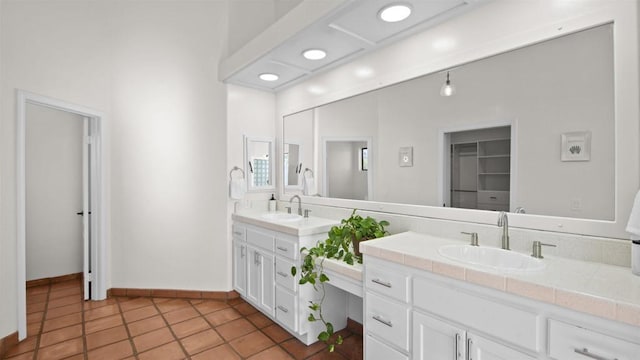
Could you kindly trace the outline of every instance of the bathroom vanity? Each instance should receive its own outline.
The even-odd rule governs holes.
[[[568,360],[572,359],[621,360],[640,360],[640,277],[634,276],[625,268],[558,258],[545,258],[543,270],[503,272],[450,260],[439,253],[439,248],[460,242],[411,232],[407,232],[364,243],[361,248],[365,256],[365,321],[365,356],[367,360],[386,359],[425,359],[488,360],[545,359]]]
[[[309,302],[317,300],[318,294],[311,286],[298,286],[299,276],[292,276],[291,267],[300,265],[301,257],[300,250],[305,247],[313,247],[319,240],[325,240],[329,229],[339,222],[316,217],[308,218],[298,218],[285,213],[264,213],[253,211],[245,211],[233,214],[233,287],[243,298],[307,345],[317,341],[317,335],[325,329],[320,322],[311,323],[307,320],[309,313]],[[333,261],[325,261],[325,267],[333,285],[327,285],[323,314],[325,318],[333,324],[336,331],[347,326],[347,293],[361,290],[361,271],[350,269],[346,266]]]

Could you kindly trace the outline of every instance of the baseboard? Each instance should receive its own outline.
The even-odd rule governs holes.
[[[83,273],[76,273],[54,277],[46,278],[31,280],[26,281],[26,286],[27,288],[39,286],[44,285],[49,285],[62,282],[73,280],[82,279],[83,277]]]
[[[168,298],[197,299],[218,300],[225,301],[238,298],[241,296],[235,291],[230,291],[226,292],[222,291],[201,291],[181,290],[159,289],[143,289],[121,288],[112,288],[107,291],[107,297],[153,297]]]
[[[15,332],[5,337],[0,339],[0,359],[4,358],[5,354],[13,347],[18,344],[18,332]]]

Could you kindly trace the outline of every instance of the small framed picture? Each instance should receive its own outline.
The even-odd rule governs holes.
[[[581,132],[570,132],[562,134],[562,145],[561,161],[590,161],[591,145],[591,131],[583,131]]]
[[[412,167],[413,165],[413,147],[401,147],[399,150],[399,166],[402,167]]]

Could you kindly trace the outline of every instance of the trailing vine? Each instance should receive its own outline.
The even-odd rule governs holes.
[[[379,222],[370,217],[364,218],[356,214],[357,209],[354,209],[350,217],[342,220],[340,226],[335,226],[330,229],[327,240],[318,242],[314,248],[301,248],[301,252],[304,256],[300,268],[300,285],[311,284],[320,295],[318,302],[310,301],[309,308],[311,312],[307,319],[311,322],[321,321],[325,328],[318,336],[318,340],[326,342],[329,352],[333,352],[336,345],[342,344],[343,340],[341,335],[335,336],[333,324],[326,320],[323,314],[322,307],[326,294],[325,283],[330,280],[324,272],[324,259],[331,259],[341,260],[352,266],[355,262],[362,263],[362,257],[357,249],[359,242],[384,236],[390,234],[384,228],[390,224],[384,220]],[[290,269],[293,276],[297,275],[297,269],[295,266]]]

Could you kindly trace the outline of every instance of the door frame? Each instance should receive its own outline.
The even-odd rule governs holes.
[[[25,339],[27,335],[26,302],[26,172],[26,104],[32,104],[72,113],[88,118],[92,125],[92,135],[90,140],[92,145],[93,175],[91,179],[93,202],[91,247],[92,279],[91,300],[101,300],[106,298],[106,256],[107,252],[106,241],[107,237],[106,185],[106,173],[104,169],[106,162],[103,146],[104,138],[104,130],[106,119],[104,113],[82,106],[35,94],[18,89],[16,93],[16,196],[17,256],[18,332],[19,340]]]

